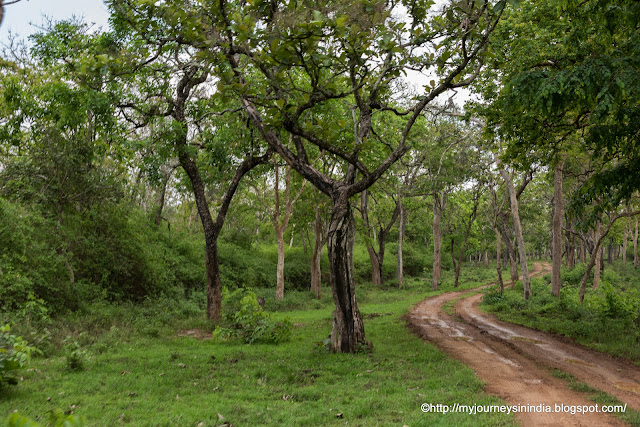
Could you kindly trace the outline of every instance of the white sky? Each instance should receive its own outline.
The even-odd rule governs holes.
[[[84,17],[85,22],[92,22],[106,29],[108,25],[108,14],[107,9],[102,0],[21,0],[20,2],[6,6],[3,21],[0,27],[0,45],[6,45],[9,39],[8,37],[10,32],[25,39],[30,35],[38,31],[37,27],[46,22],[44,16],[51,18],[55,21],[67,19],[73,16]]]

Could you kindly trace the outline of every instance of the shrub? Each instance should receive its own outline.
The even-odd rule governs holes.
[[[71,337],[67,337],[64,341],[65,342],[64,349],[66,364],[66,368],[67,370],[76,372],[84,369],[86,362],[88,358],[88,352],[82,348],[80,344],[75,340],[71,339]]]
[[[223,319],[226,325],[217,327],[213,333],[214,339],[221,340],[232,338],[238,338],[249,344],[255,342],[277,343],[287,341],[291,335],[292,323],[287,319],[277,321],[271,318],[269,314],[264,312],[258,302],[256,294],[251,290],[240,288],[225,296],[223,302]]]
[[[10,334],[10,327],[8,324],[0,327],[0,388],[5,384],[17,385],[17,378],[13,373],[28,364],[31,353],[35,351],[35,348],[29,345],[22,337]]]
[[[49,414],[47,426],[56,427],[81,427],[85,425],[84,418],[74,415],[66,415],[59,410],[55,410]],[[43,425],[27,417],[23,416],[17,412],[13,412],[6,420],[6,427],[43,427]]]

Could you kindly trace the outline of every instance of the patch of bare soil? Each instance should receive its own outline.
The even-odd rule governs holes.
[[[178,331],[176,335],[180,337],[191,337],[196,339],[203,340],[212,339],[212,333],[208,331],[200,329],[191,329],[187,330],[184,330]]]
[[[615,396],[636,409],[640,409],[640,369],[597,352],[558,339],[548,334],[500,321],[480,311],[477,306],[483,295],[477,294],[462,298],[456,304],[456,318],[452,317],[442,310],[443,305],[470,292],[466,291],[450,292],[425,300],[414,306],[407,317],[410,328],[422,338],[429,341],[472,368],[485,383],[487,392],[499,396],[511,405],[549,405],[555,410],[555,404],[589,406],[595,405],[582,394],[569,389],[565,382],[550,375],[549,368],[558,368],[571,373],[578,379]],[[523,426],[594,426],[606,425],[617,426],[625,425],[612,415],[601,413],[573,414],[566,412],[539,413],[531,411],[517,413],[516,417]],[[544,274],[549,267],[537,263],[531,274]],[[472,404],[476,402],[460,402],[466,404]]]

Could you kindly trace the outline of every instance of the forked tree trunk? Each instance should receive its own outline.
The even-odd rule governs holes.
[[[464,240],[460,248],[457,265],[454,258],[455,276],[454,287],[457,287],[459,283],[459,279],[463,256],[466,249],[472,225],[477,215],[477,210],[480,199],[480,197],[478,193],[474,199],[474,203],[472,212],[470,216],[466,227]],[[452,238],[452,257],[454,256],[453,249],[454,240]]]
[[[397,255],[397,263],[396,278],[399,288],[403,288],[403,281],[404,277],[403,270],[403,243],[405,231],[406,223],[406,211],[400,199],[399,201],[400,205],[399,222],[398,250]]]
[[[563,205],[562,183],[563,161],[561,160],[557,162],[554,171],[554,208],[552,224],[552,269],[551,292],[555,297],[560,297],[562,284],[561,279],[562,253],[562,233]]]
[[[520,219],[518,206],[518,202],[515,189],[512,178],[505,169],[501,168],[500,171],[509,193],[509,197],[514,225],[514,230],[517,242],[522,274],[523,288],[524,300],[528,299],[531,295],[530,277],[528,271],[526,251],[524,241]]]
[[[333,327],[331,337],[331,347],[334,352],[345,353],[354,353],[359,345],[365,343],[365,333],[362,318],[357,305],[355,291],[355,285],[353,269],[353,249],[355,237],[355,224],[347,193],[332,194],[333,205],[331,219],[329,225],[327,246],[330,266],[330,278],[333,296],[336,307],[333,313]]]
[[[444,196],[441,197],[439,193],[434,193],[434,207],[433,232],[434,247],[433,264],[433,268],[432,289],[437,291],[441,274],[441,245],[442,241],[441,228],[441,219],[444,200]]]
[[[385,251],[386,239],[391,228],[399,216],[401,206],[399,202],[396,202],[396,207],[389,223],[384,227],[380,223],[377,232],[374,228],[373,235],[371,232],[371,227],[368,216],[368,192],[366,190],[361,193],[361,212],[367,238],[366,245],[372,266],[372,284],[377,285],[382,285],[384,279],[383,274],[383,270]],[[378,247],[377,253],[373,245],[377,239]],[[371,240],[372,236],[374,241]]]

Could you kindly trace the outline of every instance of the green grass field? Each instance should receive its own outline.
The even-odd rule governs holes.
[[[48,357],[35,357],[17,387],[6,389],[0,401],[0,415],[14,411],[42,421],[48,412],[57,409],[83,416],[89,425],[110,426],[123,424],[149,426],[271,425],[452,425],[514,425],[513,418],[504,414],[470,415],[421,413],[421,403],[499,404],[500,400],[483,393],[483,385],[471,370],[410,333],[403,318],[412,305],[434,293],[426,290],[429,283],[410,279],[404,291],[394,288],[380,289],[367,285],[359,287],[360,307],[363,314],[367,336],[374,344],[373,352],[353,355],[330,354],[319,343],[330,334],[332,302],[329,289],[325,289],[325,300],[315,303],[315,309],[300,309],[300,305],[311,305],[308,293],[289,292],[275,316],[288,317],[294,324],[292,340],[278,345],[256,344],[248,345],[235,342],[215,343],[211,340],[177,336],[180,330],[205,327],[207,323],[186,303],[170,309],[167,302],[138,306],[96,307],[91,311],[55,321],[56,331],[49,340],[56,341],[65,333],[85,353],[84,370],[70,371],[63,350],[51,343]],[[493,278],[491,269],[467,269],[462,288],[473,287]]]

